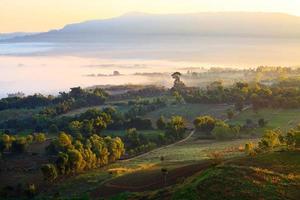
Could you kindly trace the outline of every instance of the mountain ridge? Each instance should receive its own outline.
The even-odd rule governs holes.
[[[118,17],[96,20],[90,20],[66,25],[60,29],[32,35],[17,37],[6,41],[9,42],[30,42],[34,41],[43,42],[64,42],[68,41],[72,42],[81,41],[104,41],[108,38],[114,37],[119,38],[128,38],[144,36],[168,36],[172,35],[187,36],[194,36],[201,37],[205,36],[220,37],[275,37],[300,38],[300,17],[281,13],[247,12],[215,12],[211,13],[207,12],[200,13],[180,14],[157,14],[139,13],[135,12],[125,14]]]

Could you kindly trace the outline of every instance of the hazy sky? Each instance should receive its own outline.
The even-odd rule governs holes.
[[[97,19],[108,18],[135,11],[151,13],[180,13],[220,11],[247,11],[270,12],[282,12],[300,16],[300,0],[0,0],[0,32],[7,32],[24,31],[28,32],[37,31],[46,31],[50,29],[62,28],[65,24],[93,19]]]

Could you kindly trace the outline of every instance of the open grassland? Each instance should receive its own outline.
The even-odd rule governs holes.
[[[247,157],[231,160],[200,172],[189,178],[183,183],[176,186],[158,190],[154,192],[147,192],[131,194],[125,193],[115,198],[116,199],[142,199],[147,197],[147,199],[169,199],[178,200],[187,199],[191,200],[202,199],[207,199],[216,200],[220,199],[229,200],[250,200],[254,199],[279,200],[287,199],[294,200],[299,199],[300,195],[300,162],[299,151],[287,151],[283,152],[272,152],[259,155],[253,158]]]
[[[253,122],[257,123],[257,121],[261,118],[263,118],[269,122],[265,128],[268,129],[272,129],[279,128],[285,131],[296,126],[300,121],[300,109],[264,109],[257,111],[259,112],[255,112],[251,109],[247,109],[249,110],[244,111],[241,113],[236,117],[229,121],[230,124],[237,124],[241,125],[245,124],[247,119],[251,119]]]

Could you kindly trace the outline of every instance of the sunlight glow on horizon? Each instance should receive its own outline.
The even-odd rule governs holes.
[[[79,22],[94,19],[101,19],[115,17],[130,12],[141,12],[158,14],[177,13],[213,12],[233,11],[250,12],[280,12],[300,16],[300,0],[251,0],[253,1],[245,0],[187,0],[184,2],[181,0],[87,0],[27,0],[0,0],[0,5],[1,9],[0,16],[0,32],[32,32],[47,31],[51,29],[58,29],[67,24]]]

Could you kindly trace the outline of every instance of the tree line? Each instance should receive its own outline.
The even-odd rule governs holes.
[[[263,84],[256,82],[246,83],[248,82],[237,82],[233,85],[228,87],[223,86],[222,81],[215,81],[208,85],[205,89],[189,87],[185,86],[183,82],[180,79],[181,74],[177,72],[173,74],[173,78],[175,79],[173,88],[171,90],[180,94],[186,102],[191,103],[226,103],[235,105],[236,110],[242,110],[245,105],[252,105],[254,110],[265,108],[300,108],[300,79],[294,78],[284,79],[274,83],[270,85]]]

